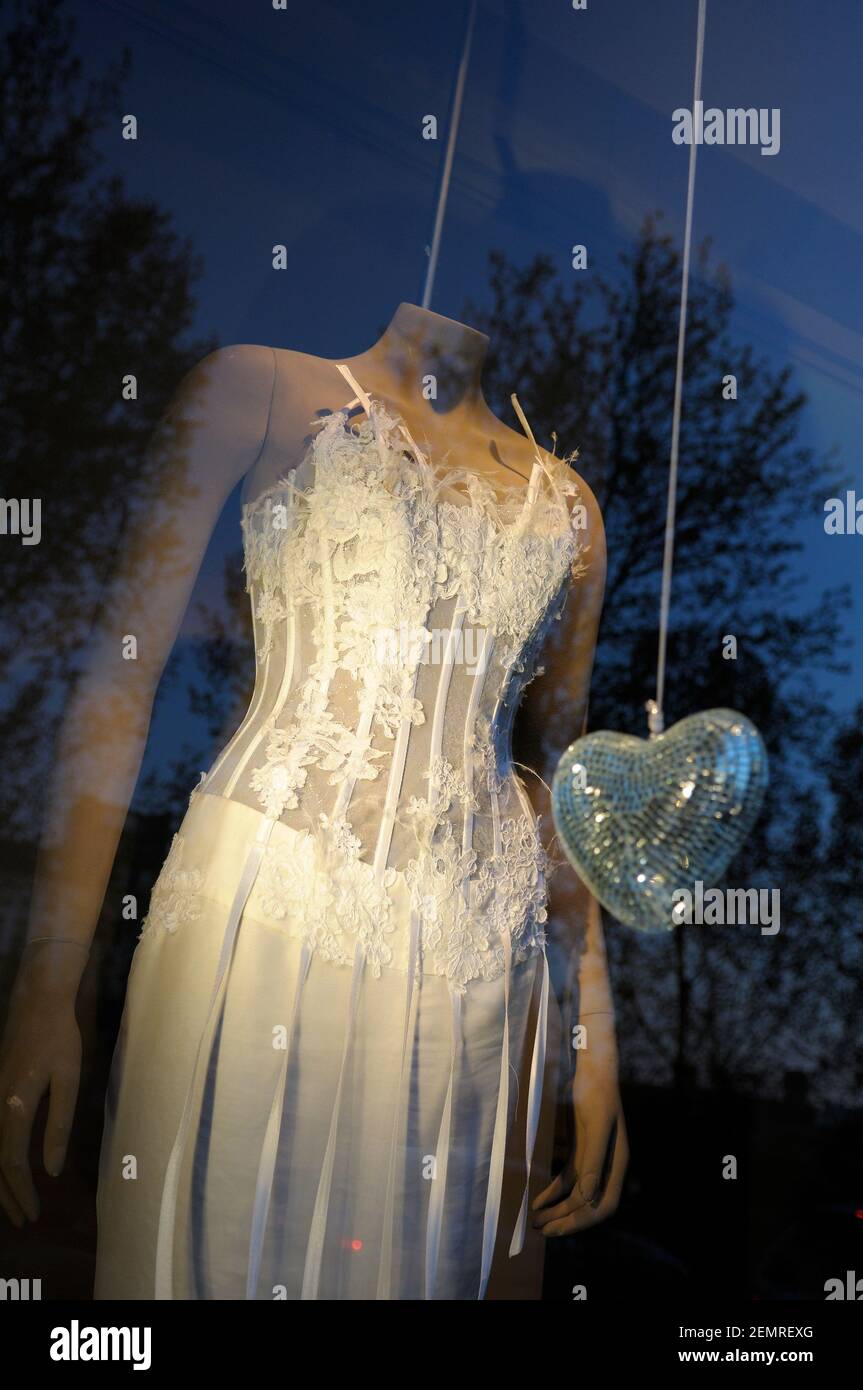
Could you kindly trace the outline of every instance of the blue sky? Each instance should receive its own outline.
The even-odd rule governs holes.
[[[436,113],[444,129],[468,10],[466,0],[368,0],[352,5],[325,0],[274,10],[269,0],[81,0],[72,4],[86,65],[97,72],[127,44],[134,58],[125,107],[139,118],[137,143],[107,133],[102,143],[108,167],[122,174],[131,193],[155,198],[204,258],[196,328],[223,343],[257,342],[335,356],[356,354],[377,338],[399,301],[420,299],[443,145],[420,139],[422,116]],[[586,12],[575,12],[569,0],[481,0],[434,300],[436,311],[459,318],[466,297],[483,300],[488,250],[498,247],[520,263],[545,251],[567,275],[569,246],[584,241],[593,268],[613,275],[618,254],[630,244],[646,212],[661,207],[669,228],[682,235],[688,151],[671,142],[672,110],[690,104],[697,0],[589,0]],[[733,281],[736,332],[779,365],[789,362],[809,399],[800,440],[823,455],[832,447],[863,497],[859,428],[863,387],[863,211],[859,65],[863,42],[863,8],[854,0],[833,0],[829,11],[802,0],[708,0],[703,90],[705,105],[780,108],[782,149],[772,158],[751,147],[704,146],[699,153],[694,230],[697,241],[709,234]],[[863,537],[826,538],[821,515],[801,515],[802,562],[817,583],[850,581],[859,600]],[[201,575],[198,597],[215,591],[225,550],[238,543],[236,497],[223,515]],[[837,708],[848,709],[862,688],[863,644],[855,635],[852,675],[830,682]],[[289,274],[272,271],[270,248],[279,241],[288,246]],[[195,633],[193,608],[184,629],[186,641]]]

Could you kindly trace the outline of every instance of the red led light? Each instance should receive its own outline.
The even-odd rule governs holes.
[[[863,1208],[858,1208],[854,1214],[856,1219],[863,1220]]]
[[[355,1238],[350,1241],[350,1249],[356,1252],[360,1251],[363,1247],[363,1241]]]

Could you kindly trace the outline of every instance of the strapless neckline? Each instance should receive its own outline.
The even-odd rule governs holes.
[[[320,432],[334,428],[334,421],[342,420],[346,438],[355,440],[361,447],[368,441],[368,431],[375,438],[398,431],[407,434],[406,445],[401,454],[407,469],[426,468],[435,507],[466,507],[476,509],[499,518],[516,510],[530,510],[541,490],[536,487],[537,479],[545,476],[551,480],[562,515],[569,519],[565,496],[578,496],[579,488],[571,466],[577,456],[577,451],[565,456],[549,455],[545,461],[534,463],[530,477],[515,483],[495,486],[482,471],[432,460],[430,455],[417,450],[401,416],[376,397],[368,397],[373,409],[358,426],[351,424],[348,406],[314,419],[319,432],[311,437],[298,463],[263,490],[253,499],[242,502],[243,517],[251,515],[273,497],[296,490],[295,478],[312,458]],[[315,482],[313,478],[304,495],[314,492]],[[463,500],[456,502],[451,499],[457,495]]]

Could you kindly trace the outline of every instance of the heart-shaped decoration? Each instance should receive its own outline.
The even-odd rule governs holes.
[[[555,825],[569,860],[592,893],[622,923],[646,931],[669,930],[675,925],[673,893],[684,889],[692,893],[695,882],[711,885],[720,878],[745,839],[758,815],[768,780],[766,748],[758,731],[748,719],[732,710],[714,709],[687,717],[663,733],[646,740],[610,731],[597,731],[575,741],[560,758],[553,781],[552,802]]]

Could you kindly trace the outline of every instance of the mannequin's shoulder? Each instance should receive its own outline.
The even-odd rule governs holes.
[[[214,489],[213,496],[233,486],[253,464],[267,437],[275,383],[274,349],[257,345],[235,344],[213,350],[190,367],[175,388],[155,436],[166,456],[184,469],[188,484],[202,494]]]
[[[544,455],[557,469],[557,477],[569,495],[567,499],[573,531],[582,548],[579,559],[585,568],[580,575],[578,589],[582,602],[570,606],[569,616],[564,619],[562,630],[569,632],[573,617],[578,625],[592,612],[598,621],[604,594],[607,574],[607,551],[605,527],[601,508],[593,490],[574,465],[575,459],[555,457],[543,451]]]
[[[575,466],[575,461],[566,464],[561,460],[543,451],[545,458],[560,469],[564,479],[578,490],[572,504],[580,504],[584,507],[587,519],[588,528],[594,537],[604,545],[604,525],[601,508],[593,490]]]
[[[274,349],[260,345],[235,344],[215,349],[193,365],[182,379],[175,394],[175,399],[184,404],[199,402],[203,406],[218,406],[222,410],[231,406],[255,404],[271,399],[276,370],[276,358]]]
[[[563,456],[555,455],[540,447],[540,453],[553,476],[565,492],[573,524],[589,553],[594,580],[604,575],[606,564],[606,540],[604,523],[600,505],[592,489],[577,468],[578,453]]]
[[[217,348],[195,363],[183,379],[180,387],[199,388],[211,385],[214,389],[225,387],[240,392],[259,392],[265,389],[271,391],[276,378],[287,387],[332,371],[332,365],[328,360],[292,349],[252,344],[232,344]]]
[[[215,350],[196,363],[181,383],[178,394],[182,397],[198,396],[206,403],[236,410],[240,406],[256,408],[266,401],[268,411],[278,397],[281,411],[291,410],[333,381],[333,364],[328,360],[288,348],[246,344],[232,344]]]
[[[233,344],[213,350],[194,364],[179,382],[168,409],[166,423],[169,429],[180,429],[183,442],[193,441],[197,452],[206,455],[209,469],[227,470],[232,480],[250,467],[267,437],[276,381],[276,363],[274,349],[265,346],[246,344]]]

